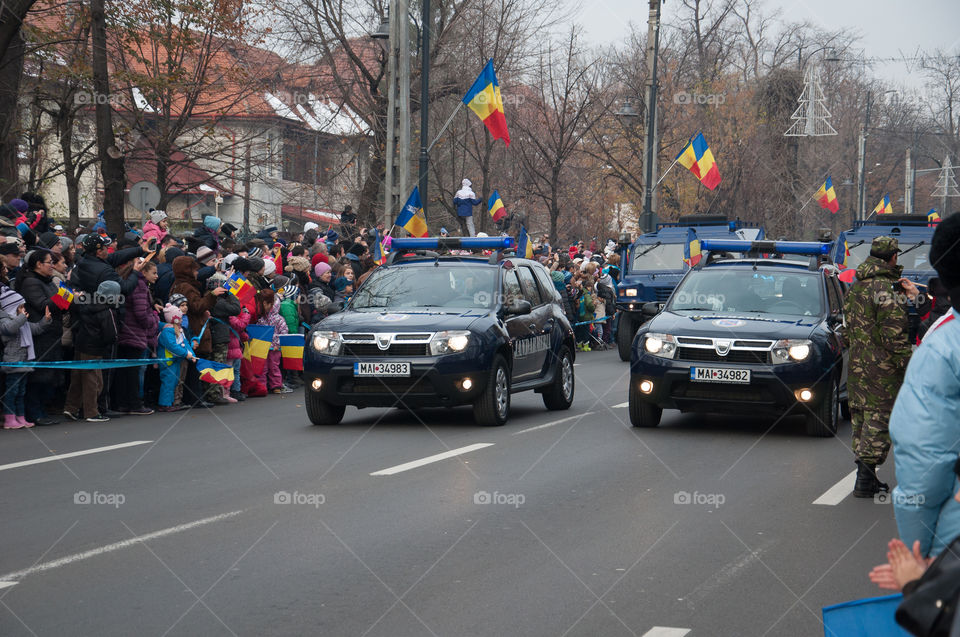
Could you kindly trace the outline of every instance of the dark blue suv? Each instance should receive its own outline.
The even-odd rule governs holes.
[[[339,424],[347,406],[408,408],[471,405],[478,425],[503,425],[509,419],[510,394],[531,389],[541,394],[548,410],[569,409],[574,397],[574,335],[548,271],[537,262],[512,256],[513,239],[451,238],[395,239],[386,264],[372,271],[343,310],[317,323],[307,336],[304,358],[307,414],[314,425]],[[444,249],[462,252],[477,248],[493,252],[490,256],[441,253]]]
[[[656,316],[642,326],[632,344],[629,412],[634,427],[657,427],[664,407],[689,412],[783,415],[796,412],[805,415],[808,435],[829,437],[836,434],[845,381],[845,353],[842,340],[843,314],[842,291],[836,267],[825,260],[830,244],[767,241],[751,242],[705,240],[703,245],[710,253],[704,265],[688,271],[659,315],[655,304],[648,304],[645,311]],[[718,259],[717,250],[747,253],[747,258]],[[808,263],[776,257],[786,253],[811,255]]]

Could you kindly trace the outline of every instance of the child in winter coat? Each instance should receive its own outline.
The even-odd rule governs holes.
[[[24,297],[4,286],[0,292],[0,338],[3,344],[3,363],[23,362],[36,359],[33,341],[33,336],[46,330],[52,322],[49,306],[46,308],[44,318],[38,323],[29,322]],[[34,369],[25,367],[3,368],[6,373],[6,390],[3,397],[4,429],[14,429],[34,427],[34,423],[25,420],[25,402],[26,382],[28,375]]]
[[[300,290],[297,285],[291,283],[280,289],[278,293],[282,300],[280,304],[280,313],[286,324],[289,334],[297,334],[301,333],[300,324],[300,315],[299,306]],[[298,387],[302,384],[295,370],[283,370],[283,375],[284,383],[287,387],[294,388]]]
[[[267,288],[258,292],[258,313],[260,317],[257,321],[258,325],[270,326],[274,327],[273,338],[264,370],[259,379],[265,377],[268,392],[280,394],[293,392],[291,388],[287,387],[283,382],[280,365],[279,335],[288,334],[287,325],[279,311],[279,303],[276,299],[276,293],[271,289]]]
[[[240,314],[229,318],[229,322],[231,329],[228,346],[227,363],[234,367],[234,382],[230,389],[230,397],[238,401],[244,401],[247,396],[242,390],[241,379],[241,364],[243,356],[243,344],[248,339],[246,328],[252,318],[250,311],[243,307]]]
[[[183,314],[178,307],[168,304],[164,307],[164,318],[166,322],[161,329],[158,340],[158,357],[168,359],[166,363],[160,363],[160,374],[161,384],[158,411],[165,412],[173,412],[186,408],[181,404],[175,403],[175,390],[182,385],[182,379],[181,368],[185,368],[184,359],[193,362],[197,360],[189,340],[183,330],[181,323]]]
[[[229,342],[231,338],[229,319],[240,314],[242,310],[242,306],[235,295],[228,293],[218,297],[210,313],[207,328],[211,334],[212,351],[210,359],[216,362],[226,364],[228,360],[229,348]],[[225,387],[216,383],[209,383],[205,395],[206,400],[215,404],[235,403],[238,399],[230,396]],[[217,286],[222,286],[226,279],[224,275],[217,273],[208,277],[207,284],[209,290]]]

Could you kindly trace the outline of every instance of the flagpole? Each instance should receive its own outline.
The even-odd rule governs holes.
[[[667,169],[659,179],[656,183],[655,187],[658,186],[674,166],[678,163],[679,155],[678,155],[673,162]]]
[[[437,134],[433,141],[429,145],[426,152],[429,154],[433,147],[446,130],[460,109],[463,105],[463,101],[459,101],[457,107],[453,112],[448,118],[445,123]]]

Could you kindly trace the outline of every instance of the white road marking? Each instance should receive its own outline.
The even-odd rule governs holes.
[[[857,471],[855,470],[843,478],[815,500],[812,503],[816,505],[827,505],[834,506],[838,504],[852,492],[855,484]]]
[[[691,629],[655,626],[650,630],[645,633],[642,637],[683,637],[689,633]]]
[[[0,589],[8,588],[16,585],[19,582],[1,581],[0,582]]]
[[[152,440],[142,440],[101,447],[80,451],[43,457],[34,459],[2,465],[0,465],[0,471],[12,469],[38,464],[61,460],[68,458],[82,456],[124,448],[142,445],[152,443]]]
[[[446,459],[467,453],[494,445],[494,443],[477,443],[424,458],[370,473],[371,476],[381,476],[392,475],[403,472]]]
[[[624,402],[612,406],[611,408],[615,409],[620,408],[625,408],[629,406],[629,402]]]
[[[587,413],[572,416],[540,425],[521,430],[513,433],[512,435],[517,435],[550,427],[575,419],[584,417],[592,414],[594,412],[585,412]]]
[[[242,509],[194,521],[121,541],[47,562],[35,565],[23,570],[0,575],[0,582],[7,583],[12,580],[19,580],[26,576],[64,566],[131,546],[140,543],[178,533],[233,517],[243,513]]]

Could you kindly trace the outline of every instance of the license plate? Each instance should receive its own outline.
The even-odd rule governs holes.
[[[398,362],[391,361],[387,362],[354,362],[354,377],[366,376],[383,377],[409,377],[411,374],[411,362]]]
[[[750,370],[719,368],[690,367],[690,381],[746,384],[750,384],[750,378],[751,374]]]

